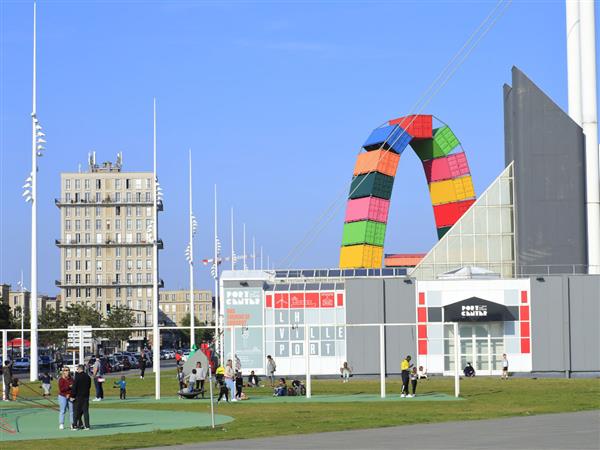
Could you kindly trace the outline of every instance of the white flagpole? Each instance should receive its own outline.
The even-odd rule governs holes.
[[[153,168],[154,184],[153,207],[154,216],[153,225],[153,293],[153,312],[152,316],[153,322],[153,370],[155,374],[155,398],[160,400],[160,336],[158,324],[159,311],[158,278],[158,198],[157,159],[157,131],[156,108],[156,100],[154,97],[153,102]]]
[[[32,157],[31,190],[32,205],[31,226],[31,283],[30,306],[30,381],[34,382],[38,380],[38,316],[37,293],[37,131],[36,127],[37,121],[37,94],[36,83],[37,85],[36,44],[37,39],[36,30],[36,23],[37,5],[35,0],[34,1],[33,8],[33,70],[32,93]]]
[[[263,270],[263,247],[261,244],[260,249],[260,270]]]
[[[193,254],[193,237],[194,231],[192,203],[192,153],[190,148],[189,151],[189,256],[188,254],[189,262],[189,284],[190,306],[190,349],[195,345],[195,324],[194,291]]]
[[[234,240],[234,210],[232,206],[231,209],[231,269],[235,271],[235,259]]]
[[[255,242],[255,238],[253,235],[252,242],[252,252],[253,266],[253,270],[256,270],[256,259]]]
[[[246,253],[246,225],[247,224],[243,223],[243,270],[247,270],[248,269],[246,261],[247,254]]]
[[[23,276],[23,272],[21,269],[20,286],[21,294],[21,298],[23,303],[21,307],[21,347],[20,345],[21,353],[20,352],[21,357],[24,357],[24,322],[25,304],[24,300],[25,298],[24,291]]]
[[[214,269],[215,267],[214,280],[215,305],[218,312],[218,316],[215,322],[216,330],[216,337],[218,341],[219,353],[222,359],[223,355],[222,328],[223,312],[221,303],[219,300],[219,285],[218,274],[219,270],[218,263],[218,247],[217,243],[218,235],[217,208],[217,186],[215,183],[214,190]]]

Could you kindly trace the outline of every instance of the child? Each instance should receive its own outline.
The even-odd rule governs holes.
[[[186,386],[185,383],[185,379],[182,367],[177,367],[177,371],[176,375],[179,385],[179,392],[185,391],[184,390]],[[180,398],[182,398],[181,395]]]
[[[11,391],[12,395],[12,399],[13,401],[17,401],[18,396],[20,388],[19,385],[19,381],[17,378],[13,378],[12,383]]]
[[[241,372],[237,370],[235,378],[236,394],[235,396],[239,401],[241,398],[243,386],[243,377]]]
[[[349,368],[348,362],[344,362],[342,367],[340,369],[342,380],[343,383],[347,383],[349,381],[349,377],[352,376],[352,372],[350,366]]]
[[[217,402],[218,403],[220,402],[223,397],[225,397],[226,401],[229,402],[229,390],[222,379],[221,381],[220,379],[219,384],[220,389],[219,396]]]
[[[125,376],[121,376],[120,381],[115,381],[114,383],[114,387],[119,387],[120,391],[120,399],[125,401],[126,397],[126,380]]]
[[[43,397],[50,397],[51,383],[51,377],[48,372],[44,372],[44,373],[40,378],[41,384],[42,382]]]
[[[197,370],[193,368],[190,374],[187,378],[188,384],[188,392],[191,393],[194,391],[195,386],[197,378]]]
[[[412,370],[409,375],[412,387],[412,394],[409,394],[408,397],[415,397],[416,393],[416,389],[419,376],[416,367],[413,367]]]

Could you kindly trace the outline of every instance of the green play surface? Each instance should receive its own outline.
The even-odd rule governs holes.
[[[91,430],[74,431],[68,428],[62,430],[58,430],[58,412],[48,408],[7,407],[0,409],[0,442],[21,440],[112,435],[120,433],[132,433],[200,427],[210,427],[211,423],[210,415],[206,413],[134,409],[90,408]],[[232,421],[231,417],[223,415],[215,415],[215,424],[219,425]]]

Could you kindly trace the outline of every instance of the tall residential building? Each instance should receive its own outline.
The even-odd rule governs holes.
[[[190,313],[190,297],[189,290],[163,290],[160,294],[160,312],[159,321],[163,322],[167,325],[176,326],[182,325],[182,319]],[[212,298],[212,292],[207,290],[194,290],[194,308],[196,321],[201,325],[214,323],[214,310]]]
[[[61,173],[61,197],[55,201],[60,211],[61,225],[61,238],[55,241],[61,253],[61,280],[56,283],[60,288],[64,307],[77,303],[81,303],[94,307],[106,315],[114,305],[146,312],[148,323],[152,323],[153,270],[158,261],[153,261],[153,230],[155,213],[153,209],[154,180],[152,172],[122,172],[122,156],[118,154],[116,163],[106,162],[100,165],[95,163],[95,154],[91,153],[88,172],[77,172]],[[159,200],[157,210],[162,212],[163,206]],[[158,240],[158,248],[163,249],[162,241]],[[162,279],[157,286],[162,287]]]

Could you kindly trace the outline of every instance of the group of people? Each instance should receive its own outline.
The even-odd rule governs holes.
[[[416,367],[411,361],[412,359],[410,355],[407,355],[405,359],[402,360],[401,365],[401,374],[402,384],[401,397],[404,398],[406,397],[411,398],[416,396],[417,385],[419,379],[427,379],[428,377],[426,372],[423,366]],[[410,386],[412,389],[412,394],[408,391]]]
[[[76,430],[90,430],[89,402],[92,379],[86,372],[84,365],[78,365],[73,377],[69,368],[65,367],[61,368],[61,375],[58,381],[58,388],[59,392],[58,396],[59,406],[59,429],[64,429],[65,413],[69,411],[70,425],[71,429]]]

